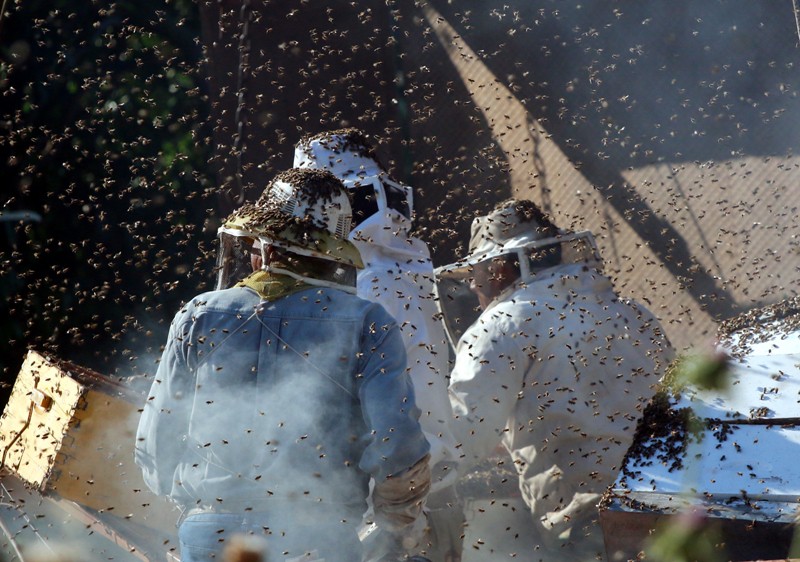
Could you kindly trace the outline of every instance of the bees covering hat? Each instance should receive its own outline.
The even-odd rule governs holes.
[[[391,210],[411,221],[413,206],[412,189],[393,180],[380,164],[369,136],[355,127],[335,130],[303,138],[296,146],[293,167],[302,169],[306,168],[328,170],[341,180],[352,193],[354,224],[358,224],[376,213]]]
[[[347,238],[351,229],[351,208],[344,185],[328,171],[305,169],[292,169],[277,175],[256,202],[244,204],[227,218],[219,229],[220,243],[218,288],[227,288],[250,273],[250,253],[272,246],[299,256],[306,256],[335,263],[348,268],[364,268],[358,249]]]

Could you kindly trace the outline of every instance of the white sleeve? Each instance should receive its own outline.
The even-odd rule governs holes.
[[[443,325],[436,317],[438,312],[433,297],[433,278],[424,274],[405,271],[390,273],[385,269],[375,268],[367,270],[359,278],[359,296],[382,305],[395,319],[400,329],[406,351],[408,372],[414,387],[417,405],[421,411],[419,422],[431,446],[431,464],[456,460],[455,440],[449,427],[449,421],[452,416],[447,387],[448,349]]]
[[[451,428],[459,446],[460,455],[459,470],[461,474],[489,455],[501,441],[509,419],[512,415],[521,389],[528,361],[513,338],[504,328],[505,323],[493,314],[484,314],[463,336],[458,345],[455,365],[451,375],[449,393],[454,416]]]

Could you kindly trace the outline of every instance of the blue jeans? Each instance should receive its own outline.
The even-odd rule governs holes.
[[[244,514],[203,512],[188,516],[180,525],[179,535],[181,562],[223,561],[222,552],[233,536],[242,534],[265,537],[268,550],[265,560],[276,562],[301,556],[307,552],[315,550],[328,562],[359,562],[361,558],[361,546],[356,533],[356,527],[351,523],[343,523],[335,518],[318,517],[316,522],[308,518],[299,518],[293,514],[269,514],[262,512],[252,512]]]

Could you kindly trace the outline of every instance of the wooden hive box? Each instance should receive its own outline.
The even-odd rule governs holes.
[[[157,531],[157,540],[171,541],[176,533],[175,524],[179,514],[177,509],[164,498],[155,495],[146,488],[139,469],[133,459],[136,426],[145,397],[122,384],[87,369],[29,350],[0,421],[0,464],[43,494],[63,498],[100,513],[114,516],[133,528],[143,526]]]

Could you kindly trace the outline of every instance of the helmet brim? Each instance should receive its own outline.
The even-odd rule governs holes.
[[[298,254],[314,257],[360,268],[364,267],[359,251],[352,242],[337,236],[325,229],[304,224],[293,217],[284,217],[280,216],[266,217],[256,211],[252,215],[244,209],[228,218],[220,229],[232,235],[256,238],[265,243],[274,245]]]
[[[593,235],[588,230],[579,232],[563,234],[553,237],[541,239],[533,239],[528,236],[522,236],[508,240],[502,244],[486,241],[475,249],[470,255],[454,263],[436,268],[435,274],[443,278],[459,279],[471,276],[474,267],[478,264],[503,256],[522,252],[528,254],[539,248],[559,244],[566,250],[574,249],[565,252],[566,258],[562,263],[584,263],[597,265],[601,262]],[[581,251],[574,251],[575,248],[581,248]]]

